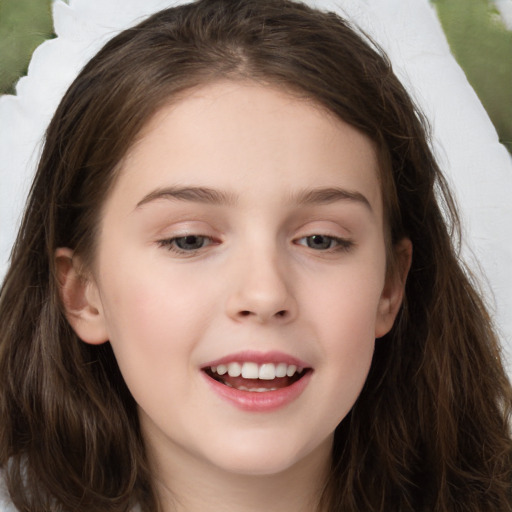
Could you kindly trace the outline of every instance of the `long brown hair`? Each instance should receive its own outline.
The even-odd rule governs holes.
[[[0,298],[0,458],[12,500],[21,511],[128,511],[137,501],[146,510],[159,510],[140,432],[135,403],[125,385],[109,344],[94,346],[81,342],[65,320],[60,300],[54,258],[56,247],[72,247],[89,265],[93,261],[101,207],[116,178],[119,165],[143,126],[162,105],[179,99],[190,88],[220,79],[249,80],[280,87],[320,104],[371,138],[379,149],[383,194],[390,245],[407,235],[415,247],[404,304],[393,330],[379,341],[365,387],[353,409],[336,430],[331,477],[326,484],[323,503],[329,511],[512,511],[512,442],[510,432],[512,392],[501,362],[499,346],[484,306],[459,260],[456,248],[457,218],[452,200],[430,150],[424,121],[391,69],[390,63],[373,42],[364,39],[339,17],[286,0],[203,0],[161,12],[111,40],[83,70],[67,92],[47,130],[45,146]]]

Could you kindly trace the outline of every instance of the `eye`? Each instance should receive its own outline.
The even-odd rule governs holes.
[[[174,242],[179,249],[187,251],[196,250],[201,248],[208,244],[209,240],[206,236],[191,235],[187,235],[187,236],[175,238]]]
[[[353,242],[349,240],[339,238],[326,235],[317,234],[305,237],[304,237],[297,240],[297,244],[305,246],[309,248],[320,251],[347,250],[353,246]]]
[[[166,247],[169,251],[173,251],[179,253],[190,253],[204,248],[213,243],[212,239],[206,236],[191,234],[184,236],[176,237],[160,241],[159,244],[164,247]]]

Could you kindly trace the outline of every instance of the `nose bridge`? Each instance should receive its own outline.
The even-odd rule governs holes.
[[[239,251],[233,255],[236,261],[231,290],[227,308],[230,316],[239,320],[243,318],[250,318],[261,322],[265,322],[271,319],[289,320],[294,317],[296,310],[295,299],[291,288],[292,284],[290,277],[291,270],[284,260],[283,251],[279,251],[277,241],[252,237],[251,241],[247,240]]]

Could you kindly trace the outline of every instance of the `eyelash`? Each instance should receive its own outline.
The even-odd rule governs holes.
[[[211,245],[217,243],[212,238],[205,235],[193,234],[187,235],[161,240],[157,243],[162,247],[169,251],[181,255],[193,255]],[[347,252],[353,248],[354,244],[351,240],[322,234],[314,234],[308,236],[302,237],[293,241],[298,245],[304,246],[319,252],[331,253],[344,251]],[[189,239],[188,244],[193,245],[193,242],[198,240],[206,243],[197,248],[185,249],[178,245],[179,241],[185,241]],[[309,241],[319,237],[319,242],[324,241],[328,241],[330,246],[320,249],[310,246]],[[303,239],[306,243],[300,243]]]
[[[323,240],[327,240],[330,242],[330,246],[326,248],[318,251],[321,252],[326,252],[328,253],[344,251],[347,252],[354,247],[354,242],[348,239],[341,238],[328,235],[320,234],[315,234],[300,238],[297,241],[298,245],[302,245],[312,249],[318,250],[308,244],[308,239],[313,239],[317,237]],[[306,240],[306,244],[299,243],[302,240]]]
[[[189,234],[187,235],[161,240],[158,242],[160,246],[166,248],[170,252],[182,255],[192,255],[203,249],[208,246],[216,243],[212,238],[205,235],[193,234]],[[177,245],[178,241],[184,241],[187,239],[201,239],[208,242],[207,244],[197,248],[189,249],[183,249]],[[188,243],[192,244],[192,241],[188,242]]]

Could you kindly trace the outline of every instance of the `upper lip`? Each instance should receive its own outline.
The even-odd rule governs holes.
[[[304,361],[298,358],[282,352],[276,351],[263,352],[253,351],[240,351],[242,352],[235,353],[213,360],[202,365],[202,369],[224,365],[235,362],[241,363],[248,362],[252,362],[261,365],[267,363],[272,363],[276,364],[283,363],[303,368],[309,368],[312,366]]]

